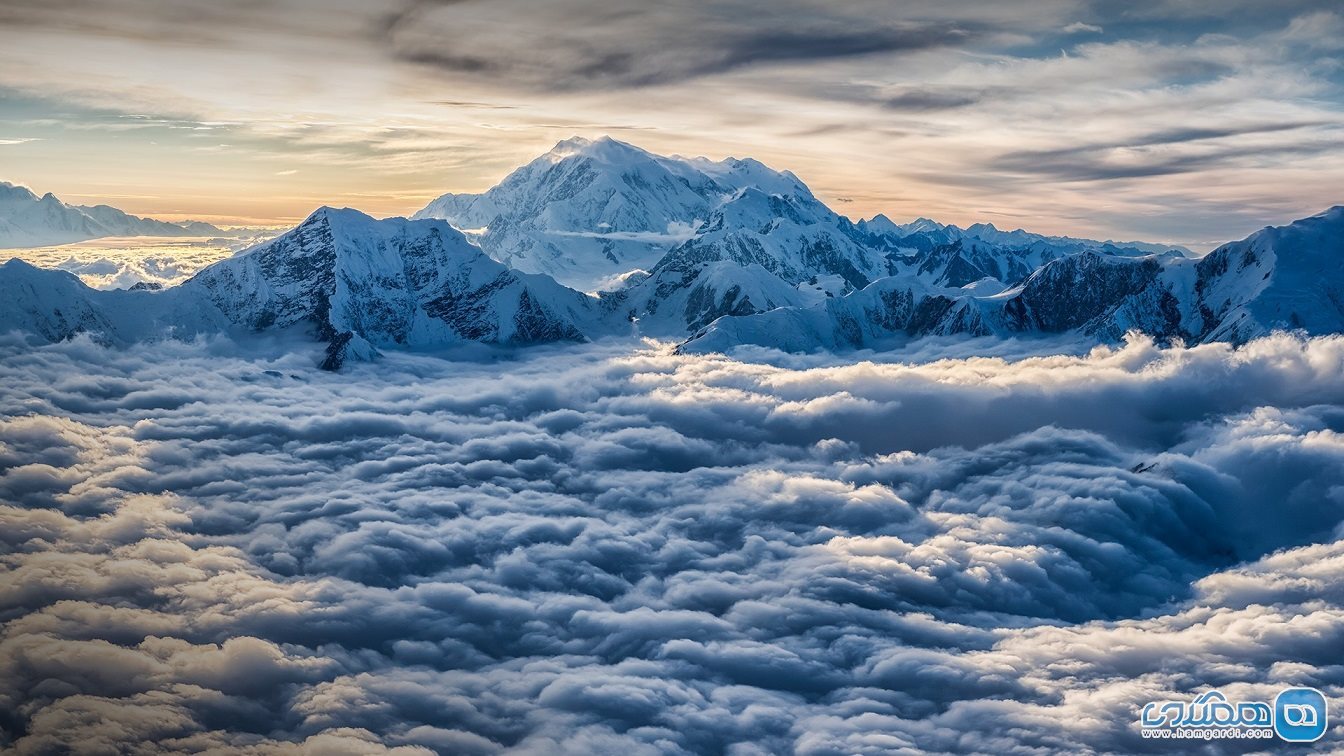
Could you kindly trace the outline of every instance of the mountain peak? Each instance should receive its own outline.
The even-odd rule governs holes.
[[[926,217],[920,217],[907,223],[897,223],[891,220],[887,215],[880,213],[871,218],[859,221],[856,225],[865,232],[879,235],[898,236],[906,236],[921,233],[928,233],[942,231],[947,227],[940,223]]]
[[[37,196],[31,190],[24,186],[5,181],[0,181],[0,198],[11,199],[18,199],[30,201],[37,201]]]
[[[380,221],[361,211],[350,208],[339,208],[331,206],[322,206],[315,210],[297,226],[296,230],[325,226],[333,234],[346,238],[369,236],[377,236],[380,232],[390,228],[393,224]],[[404,219],[396,218],[388,221],[404,221]]]
[[[337,208],[333,206],[325,205],[313,211],[300,225],[305,225],[311,222],[323,221],[334,222],[370,222],[375,220],[373,217],[353,208]]]
[[[39,268],[31,263],[18,257],[12,257],[0,265],[0,269],[8,271],[19,271],[36,270]]]
[[[633,158],[653,159],[653,155],[638,147],[615,139],[605,134],[593,140],[580,136],[575,136],[558,142],[546,156],[556,161],[574,157],[584,157],[607,162],[625,162]]]
[[[1222,246],[1229,247],[1259,239],[1266,240],[1277,239],[1290,236],[1301,237],[1308,235],[1324,235],[1334,237],[1344,233],[1344,205],[1336,205],[1314,215],[1298,219],[1290,223],[1282,225],[1267,225],[1239,242],[1231,242]]]

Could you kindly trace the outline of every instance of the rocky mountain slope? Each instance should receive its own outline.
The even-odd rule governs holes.
[[[799,351],[872,346],[887,340],[937,334],[1007,335],[1074,332],[1104,341],[1115,341],[1133,329],[1167,340],[1240,342],[1279,329],[1302,330],[1309,334],[1344,333],[1344,207],[1337,207],[1283,227],[1269,227],[1198,258],[1168,253],[1131,256],[1088,250],[1050,260],[1013,288],[985,295],[971,289],[930,286],[916,277],[895,275],[844,298],[807,307],[786,307],[762,314],[721,318],[691,338],[684,348],[695,351],[722,350],[745,342]]]
[[[689,239],[665,254],[648,276],[606,297],[615,306],[627,310],[641,321],[643,332],[674,336],[703,327],[724,314],[744,315],[786,306],[799,306],[852,292],[890,274],[888,262],[867,248],[851,223],[808,194],[768,194],[752,186],[739,191],[717,208]]]
[[[611,321],[594,298],[566,288],[547,277],[517,272],[489,258],[446,223],[439,221],[375,220],[357,211],[321,208],[285,235],[208,267],[179,286],[163,289],[93,291],[67,272],[42,270],[13,259],[0,269],[0,323],[56,341],[85,331],[108,343],[226,331],[238,333],[299,329],[328,345],[324,367],[335,369],[350,357],[370,357],[380,348],[432,348],[468,341],[516,345],[585,339],[609,332]]]

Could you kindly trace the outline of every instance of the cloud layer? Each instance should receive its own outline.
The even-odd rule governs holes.
[[[1075,347],[1056,343],[999,344],[1000,357],[964,357],[984,345],[962,342],[850,364],[766,354],[753,361],[674,355],[660,345],[600,344],[573,350],[440,356],[396,355],[337,376],[320,373],[287,343],[242,352],[229,342],[165,343],[112,353],[81,341],[34,349],[11,339],[0,345],[0,619],[0,728],[18,754],[139,742],[141,750],[360,753],[830,753],[1140,751],[1153,746],[1131,726],[1141,703],[1220,684],[1228,693],[1268,696],[1286,683],[1317,685],[1339,706],[1344,678],[1336,656],[1344,635],[1344,385],[1344,339],[1272,337],[1233,351],[1224,344],[1162,350],[1143,340],[1070,356],[1034,356]]]
[[[38,248],[0,250],[0,259],[19,258],[41,267],[62,269],[76,275],[88,286],[99,289],[126,288],[141,283],[169,286],[181,283],[204,267],[230,256],[241,249],[263,240],[273,234],[261,233],[240,240],[226,239],[192,240],[184,239],[101,239],[80,243]]]

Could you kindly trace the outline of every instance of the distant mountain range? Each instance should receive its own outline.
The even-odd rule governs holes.
[[[640,334],[675,340],[687,351],[725,350],[745,343],[796,351],[874,347],[934,334],[1000,335],[1074,333],[1110,342],[1135,329],[1166,340],[1239,342],[1281,327],[1314,334],[1344,332],[1344,207],[1254,235],[1199,257],[1181,247],[1045,236],[978,224],[963,229],[925,219],[899,225],[881,216],[855,224],[827,207],[796,177],[750,160],[669,159],[607,138],[567,140],[481,195],[443,195],[411,219],[375,220],[354,210],[320,209],[290,232],[205,269],[183,284],[161,290],[93,291],[65,272],[38,269],[17,260],[0,267],[0,325],[57,340],[85,331],[109,343],[224,331],[239,333],[295,328],[327,344],[326,368],[395,348],[430,348],[470,341],[514,345]]]
[[[1103,341],[1117,341],[1129,330],[1150,334],[1165,342],[1179,339],[1189,343],[1217,341],[1242,342],[1278,329],[1300,330],[1312,335],[1344,332],[1344,207],[1335,207],[1321,214],[1281,227],[1268,227],[1241,241],[1227,244],[1198,259],[1170,253],[1137,256],[1086,250],[1050,260],[1019,281],[997,293],[980,294],[984,283],[955,289],[928,285],[914,276],[891,276],[851,295],[808,307],[786,307],[766,312],[721,318],[692,336],[681,348],[692,351],[716,351],[747,343],[798,351],[879,346],[886,340],[936,334],[1008,335],[1075,332]]]
[[[174,223],[133,216],[109,205],[79,206],[64,203],[49,192],[40,197],[25,187],[0,181],[0,248],[14,248],[47,246],[115,236],[210,236],[222,234],[221,230],[210,224],[196,221]]]

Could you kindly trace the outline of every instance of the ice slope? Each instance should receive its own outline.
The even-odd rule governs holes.
[[[958,290],[931,286],[917,279],[905,277],[887,277],[845,297],[826,299],[810,307],[785,307],[747,317],[722,317],[687,340],[679,348],[682,352],[723,352],[743,344],[765,346],[790,352],[807,352],[821,350],[846,350],[864,347],[880,347],[896,339],[941,334],[986,335],[993,332],[969,297],[960,296]]]
[[[1199,261],[1195,285],[1198,316],[1190,316],[1189,330],[1205,340],[1244,340],[1278,328],[1302,329],[1311,334],[1336,333],[1344,329],[1344,206],[1336,206],[1318,215],[1279,227],[1268,227],[1243,240],[1221,246]]]
[[[0,330],[32,334],[49,341],[60,341],[84,332],[100,343],[115,346],[160,338],[189,338],[196,335],[229,331],[232,326],[228,318],[208,301],[177,287],[169,289],[140,287],[124,290],[98,290],[88,287],[74,274],[61,270],[39,268],[16,258],[0,265]]]
[[[816,303],[825,297],[823,293],[789,284],[756,262],[743,263],[721,260],[720,259],[659,268],[654,276],[627,290],[604,296],[603,301],[609,311],[620,313],[637,323],[640,334],[679,340],[721,317],[729,315],[748,315],[784,307],[805,307]]]

